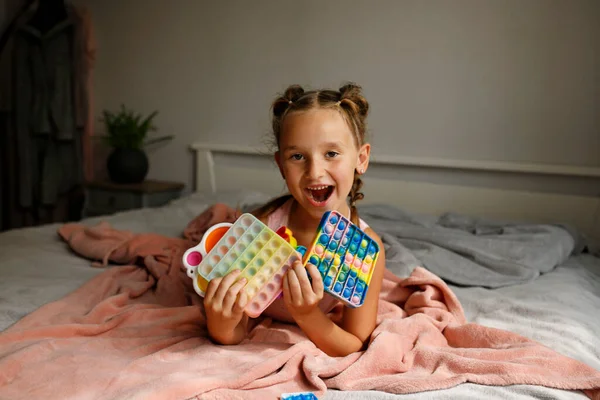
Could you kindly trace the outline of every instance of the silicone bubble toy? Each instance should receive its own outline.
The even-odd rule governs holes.
[[[343,302],[350,307],[358,307],[363,304],[372,275],[379,253],[379,244],[337,211],[328,211],[323,216],[315,238],[305,257],[306,261],[305,265],[309,263],[317,267],[323,279],[325,291]]]
[[[235,270],[242,270],[237,280],[246,278],[248,282],[242,289],[248,295],[248,303],[245,309],[246,314],[252,317],[257,317],[282,293],[282,281],[284,275],[294,261],[301,260],[301,256],[291,244],[252,215],[245,212],[233,224],[227,223],[218,224],[212,227],[207,231],[198,245],[184,252],[183,260],[188,276],[193,279],[194,288],[199,295],[204,296],[209,281],[215,278],[224,276]]]
[[[235,223],[222,223],[212,226],[204,235],[200,243],[186,251],[183,256],[183,262],[187,270],[187,274],[193,281],[194,290],[203,297],[211,279],[224,276],[234,270],[242,270],[237,279],[247,278],[248,283],[241,289],[247,293],[249,301],[245,309],[247,315],[254,318],[260,315],[282,292],[282,284],[283,276],[295,261],[304,259],[303,265],[310,263],[316,266],[323,279],[325,291],[343,302],[350,307],[358,307],[363,304],[379,252],[379,245],[357,226],[336,211],[328,211],[323,216],[309,250],[298,244],[288,227],[280,227],[276,233],[251,214],[242,214]]]
[[[298,392],[296,393],[287,393],[283,394],[280,396],[281,400],[318,400],[318,399],[314,393],[310,392]]]

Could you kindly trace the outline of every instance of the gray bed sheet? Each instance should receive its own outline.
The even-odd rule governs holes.
[[[580,237],[567,229],[556,226],[490,222],[450,213],[441,217],[423,216],[384,206],[361,207],[361,217],[382,236],[387,252],[387,268],[400,276],[407,276],[416,265],[423,265],[449,282],[464,307],[468,321],[511,331],[535,340],[561,353],[579,360],[600,370],[600,266],[600,258],[580,253],[583,245]],[[61,298],[103,270],[92,267],[90,261],[73,254],[56,233],[59,225],[46,226],[16,230],[0,234],[0,331],[43,304]],[[243,207],[268,200],[264,194],[252,192],[233,192],[210,196],[194,194],[161,208],[136,210],[105,217],[87,219],[83,223],[92,225],[100,221],[107,221],[116,228],[139,232],[152,232],[170,236],[180,236],[186,224],[208,206],[217,202]],[[375,391],[357,392],[328,391],[326,399],[463,399],[497,398],[508,399],[586,399],[582,393],[525,385],[503,387],[463,384],[450,389],[399,396]]]

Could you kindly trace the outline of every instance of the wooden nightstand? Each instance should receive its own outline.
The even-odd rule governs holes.
[[[177,182],[171,182],[147,180],[139,184],[118,184],[108,181],[99,181],[86,184],[85,189],[85,203],[82,215],[84,218],[102,215],[112,214],[117,212],[140,208],[151,207],[158,207],[166,204],[170,201],[179,197],[185,185]]]

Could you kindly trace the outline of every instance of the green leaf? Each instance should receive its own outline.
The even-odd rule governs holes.
[[[172,139],[172,136],[164,136],[146,141],[148,132],[157,130],[153,123],[154,119],[159,111],[154,111],[146,117],[129,109],[123,104],[121,104],[120,111],[114,112],[107,110],[103,110],[101,119],[105,126],[106,130],[106,134],[103,138],[105,143],[109,146],[115,148],[131,148],[140,149],[149,144]]]

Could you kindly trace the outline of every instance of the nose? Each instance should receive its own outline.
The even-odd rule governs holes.
[[[320,160],[313,158],[307,164],[307,168],[305,172],[307,177],[310,179],[315,180],[321,178],[324,174],[324,168],[323,164]]]

